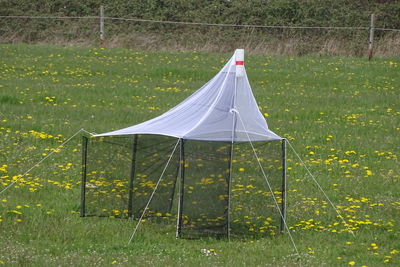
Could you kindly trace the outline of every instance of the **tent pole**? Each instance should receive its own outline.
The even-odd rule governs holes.
[[[88,138],[84,136],[82,136],[82,169],[81,188],[81,196],[80,211],[80,215],[81,217],[85,217],[85,213],[86,195],[86,181],[87,161],[87,152]]]
[[[233,115],[232,118],[232,125],[231,142],[229,158],[229,172],[228,189],[227,218],[227,236],[229,241],[230,241],[231,223],[231,218],[230,214],[231,206],[231,192],[232,176],[232,172],[233,162],[232,162],[235,137],[237,121],[236,112],[236,99],[238,86],[238,82],[239,78],[238,73],[236,72],[235,77],[234,91],[231,111]],[[237,72],[237,66],[236,64],[236,70]],[[235,58],[237,60],[236,55]]]
[[[287,192],[286,183],[286,139],[282,139],[282,191],[282,198],[281,209],[282,213],[281,222],[280,228],[281,232],[284,232],[285,226],[284,224],[286,219],[286,190]]]
[[[232,169],[233,163],[232,161],[234,144],[233,141],[232,141],[230,145],[229,160],[229,174],[227,190],[228,197],[227,210],[227,234],[228,240],[230,240],[231,224],[231,218],[230,214],[231,204],[231,192],[232,174]]]
[[[229,165],[228,186],[228,190],[227,217],[227,237],[230,242],[231,228],[231,211],[230,213],[231,207],[231,195],[232,173],[233,163],[232,161],[234,149],[234,145],[236,126],[237,122],[236,113],[235,111],[231,112],[233,113],[231,140],[229,156]],[[236,76],[235,81],[235,88],[232,105],[233,109],[236,109],[236,99],[237,83],[238,79]]]
[[[185,167],[184,147],[184,141],[185,140],[181,139],[180,144],[180,185],[179,202],[178,219],[177,234],[176,238],[181,236],[182,224],[183,219],[182,217],[184,190]]]
[[[137,133],[134,137],[133,147],[132,152],[131,171],[130,174],[128,199],[128,216],[129,218],[132,217],[133,203],[133,183],[135,175],[136,169],[136,161],[137,149],[138,141],[138,137]]]

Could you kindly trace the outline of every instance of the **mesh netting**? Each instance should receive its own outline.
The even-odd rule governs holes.
[[[138,135],[127,137],[112,137],[90,138],[87,145],[86,182],[86,201],[85,205],[86,215],[125,217],[130,216],[139,217],[147,203],[175,146],[177,139],[164,136],[148,135]],[[171,156],[171,162],[165,170],[162,180],[150,204],[148,214],[165,214],[170,212],[175,186],[178,165],[179,149]]]
[[[111,137],[89,138],[87,148],[85,200],[86,215],[140,218],[154,190],[154,195],[146,212],[146,217],[160,219],[176,224],[179,216],[179,236],[187,238],[195,238],[205,236],[225,236],[260,235],[273,235],[277,233],[281,224],[280,216],[250,143],[234,143],[232,166],[231,161],[232,146],[230,142],[221,142],[186,140],[182,143],[176,138],[154,135],[136,135],[127,137]],[[280,140],[270,142],[254,142],[253,145],[280,207],[282,200],[282,150]],[[232,175],[231,186],[228,181]],[[160,180],[156,192],[155,187]]]
[[[176,197],[175,190],[179,167],[179,152],[178,139],[164,136],[150,135],[140,135],[138,139],[135,176],[133,182],[133,195],[132,200],[133,212],[133,216],[137,218],[142,214],[158,181],[160,182],[153,196],[146,213],[147,216],[154,215],[157,217],[170,217],[172,211],[174,200]]]
[[[109,216],[115,216],[119,217],[127,215],[128,201],[128,189],[127,185],[129,181],[132,155],[132,151],[133,137],[125,137],[123,138],[90,138],[87,145],[86,172],[86,182],[85,186],[86,194],[85,193],[86,201],[85,205],[86,215]]]
[[[214,235],[219,236],[227,234],[228,199],[230,160],[231,143],[221,142],[194,141],[189,140],[184,142],[184,162],[185,166],[183,186],[182,217],[181,236],[186,237],[195,237],[199,235]]]
[[[275,235],[279,231],[281,220],[280,215],[273,198],[250,143],[236,143],[234,147],[233,158],[233,167],[231,191],[231,236],[252,235]],[[281,209],[282,197],[282,149],[280,141],[272,141],[270,142],[254,142],[253,145],[275,197]]]

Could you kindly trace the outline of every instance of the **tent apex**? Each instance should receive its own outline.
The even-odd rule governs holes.
[[[235,52],[235,59],[236,63],[239,62],[244,62],[244,49],[236,49]]]
[[[241,77],[245,76],[244,63],[244,49],[236,49],[235,52],[235,57],[236,73],[236,77]]]

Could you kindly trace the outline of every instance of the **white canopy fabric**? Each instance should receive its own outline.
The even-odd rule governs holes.
[[[142,134],[152,134],[170,136],[178,138],[194,140],[239,142],[280,140],[283,139],[268,129],[268,124],[259,110],[251,89],[244,66],[244,53],[242,49],[237,49],[231,58],[218,74],[194,93],[182,102],[170,110],[155,118],[133,126],[110,132],[99,134],[94,136],[116,136]]]

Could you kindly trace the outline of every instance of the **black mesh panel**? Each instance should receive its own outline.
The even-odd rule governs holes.
[[[141,215],[153,192],[158,181],[162,174],[162,178],[146,213],[148,215],[154,215],[158,217],[171,217],[173,200],[176,196],[175,191],[176,182],[179,169],[179,150],[178,139],[164,136],[152,135],[140,135],[138,139],[135,177],[133,183],[133,198],[132,202],[133,210],[133,216],[137,218]]]
[[[278,233],[280,226],[280,217],[279,212],[274,202],[273,198],[250,143],[234,143],[233,164],[233,178],[231,188],[231,232],[232,236],[252,235],[274,235]],[[274,141],[270,142],[252,142],[263,169],[280,208],[282,201],[282,154],[281,141]]]
[[[136,135],[138,136],[89,138],[87,147],[86,176],[86,202],[85,209],[87,215],[140,218],[152,194],[154,193],[145,217],[159,219],[174,224],[178,222],[180,236],[186,238],[194,238],[206,236],[225,237],[230,233],[232,237],[273,235],[279,232],[281,224],[281,218],[269,188],[257,160],[258,157],[280,209],[282,204],[282,141],[262,142],[253,142],[257,156],[255,156],[250,143],[246,142],[233,144],[232,168],[230,168],[232,143],[228,142],[220,142],[184,140],[183,144],[176,138],[154,135]],[[156,191],[154,190],[161,176],[162,177]],[[177,217],[179,213],[183,216],[177,222]],[[231,184],[228,183],[231,175]]]
[[[87,151],[86,191],[86,215],[109,216],[122,217],[127,216],[128,210],[128,187],[132,157],[133,143],[133,137],[112,137],[104,138],[89,138],[88,142]]]
[[[217,142],[195,141],[189,140],[184,142],[184,162],[185,166],[184,177],[184,183],[182,213],[182,222],[181,237],[194,237],[207,235],[220,236],[226,235],[227,230],[228,192],[230,153],[231,144],[224,142]]]
[[[175,153],[171,156],[178,139],[169,137],[154,135],[140,135],[127,137],[110,137],[90,138],[88,143],[87,158],[86,199],[86,215],[125,217],[129,216],[140,217],[163,171],[165,172],[149,206],[147,215],[154,214],[158,216],[170,216],[175,187],[177,173],[179,165],[179,145],[176,149]],[[166,165],[171,155],[170,165]]]

